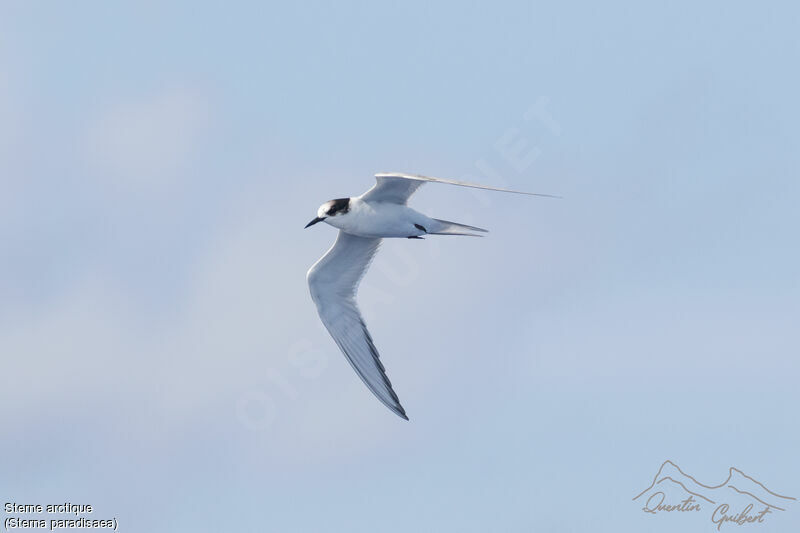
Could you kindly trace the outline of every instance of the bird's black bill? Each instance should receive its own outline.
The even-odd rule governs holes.
[[[326,218],[324,217],[317,217],[311,221],[306,225],[304,229],[305,229],[324,220]]]

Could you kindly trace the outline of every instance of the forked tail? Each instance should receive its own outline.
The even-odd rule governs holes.
[[[476,227],[438,219],[433,219],[436,224],[433,228],[428,228],[428,234],[439,235],[458,235],[482,237],[482,236],[469,231],[488,232],[488,230]]]

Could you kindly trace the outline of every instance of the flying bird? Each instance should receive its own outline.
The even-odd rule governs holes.
[[[335,243],[308,271],[307,279],[311,295],[321,320],[336,343],[364,383],[380,401],[400,417],[408,420],[406,413],[393,389],[374,343],[356,303],[356,294],[359,283],[374,257],[383,238],[397,238],[420,239],[427,235],[456,235],[479,236],[485,229],[429,217],[407,206],[408,200],[421,185],[431,182],[535,196],[556,197],[551,195],[523,192],[445,179],[398,173],[380,173],[375,175],[377,184],[361,196],[335,199],[325,203],[318,209],[317,216],[304,227],[308,228],[322,221],[340,230]]]

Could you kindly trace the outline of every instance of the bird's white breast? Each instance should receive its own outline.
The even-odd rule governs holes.
[[[420,213],[406,206],[392,203],[374,202],[366,202],[356,198],[351,198],[350,208],[347,213],[325,219],[327,223],[348,233],[363,237],[378,238],[406,237],[423,235],[425,232],[416,227],[415,224],[425,225],[429,219]]]

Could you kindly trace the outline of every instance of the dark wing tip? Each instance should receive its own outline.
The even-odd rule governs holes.
[[[409,422],[409,418],[406,413],[403,407],[398,404],[398,409],[396,412],[400,417]]]

